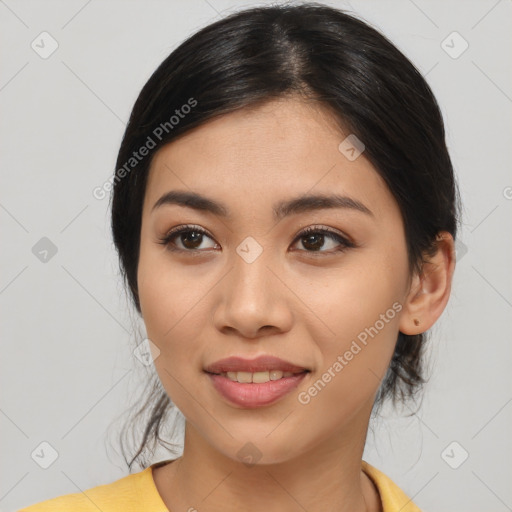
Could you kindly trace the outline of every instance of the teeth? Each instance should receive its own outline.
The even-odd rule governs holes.
[[[270,379],[269,372],[267,371],[265,372],[256,372],[252,374],[252,382],[255,383],[264,383],[269,381]]]
[[[284,377],[289,377],[293,375],[293,372],[285,372],[278,370],[270,370],[272,371],[253,372],[255,373],[247,372],[225,372],[220,374],[225,377],[231,380],[242,383],[265,383],[269,381],[279,380]]]
[[[251,383],[252,381],[252,374],[248,372],[237,372],[237,378],[238,382],[245,383]]]
[[[283,377],[284,373],[281,371],[277,370],[273,370],[269,372],[269,376],[270,380],[277,380]]]

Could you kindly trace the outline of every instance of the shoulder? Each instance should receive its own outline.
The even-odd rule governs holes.
[[[362,464],[362,469],[371,479],[377,488],[379,492],[383,508],[383,512],[394,512],[398,510],[401,512],[422,512],[413,502],[412,499],[385,474],[365,461],[363,459]]]
[[[113,482],[94,487],[81,492],[68,494],[43,501],[18,510],[17,512],[96,512],[100,511],[105,512],[127,512],[139,510],[140,505],[145,505],[145,500],[154,498],[152,486],[153,482],[151,473],[152,469],[149,467],[144,470],[121,478]]]

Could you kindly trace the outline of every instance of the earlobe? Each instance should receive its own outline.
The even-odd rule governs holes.
[[[427,331],[437,320],[441,315],[449,299],[453,274],[455,266],[455,258],[454,241],[452,235],[447,232],[440,232],[436,239],[437,250],[434,255],[425,260],[420,273],[415,275],[405,302],[399,326],[400,331],[407,335],[414,335]]]

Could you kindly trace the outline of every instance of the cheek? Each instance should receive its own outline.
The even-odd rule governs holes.
[[[347,423],[364,407],[370,406],[389,365],[395,347],[398,330],[398,319],[402,307],[399,301],[393,301],[393,295],[388,288],[373,286],[370,295],[359,279],[356,284],[349,282],[343,282],[343,292],[337,287],[330,288],[324,297],[326,304],[330,296],[335,306],[324,310],[324,320],[334,334],[319,326],[316,338],[321,364],[315,371],[309,384],[298,396],[299,407],[304,408],[304,430],[312,432],[319,428],[314,418],[323,418],[324,434],[328,435],[331,430]]]
[[[317,281],[317,293],[306,295],[309,309],[316,313],[316,318],[310,322],[310,335],[316,342],[322,367],[320,373],[331,371],[325,378],[337,381],[340,385],[339,389],[342,394],[346,390],[350,395],[347,403],[360,397],[376,391],[392,357],[398,334],[399,322],[407,279],[405,260],[400,253],[386,258],[380,252],[380,258],[373,257],[361,260]],[[306,293],[308,286],[303,285],[302,294]],[[307,281],[311,291],[312,281]],[[330,386],[336,395],[335,386]],[[332,378],[333,372],[337,378]]]
[[[138,285],[142,316],[146,327],[148,337],[158,346],[163,355],[172,354],[174,361],[182,355],[189,355],[194,346],[194,340],[198,339],[207,314],[205,297],[209,279],[206,274],[203,278],[197,275],[197,268],[181,266],[179,268],[172,264],[164,249],[156,251],[145,250],[142,246],[139,262],[138,275]],[[187,339],[187,351],[179,350],[174,350],[174,344]],[[196,285],[200,282],[201,286]]]
[[[198,396],[199,384],[197,379],[191,379],[192,374],[200,375],[200,369],[198,365],[202,355],[200,342],[202,329],[206,323],[207,313],[204,300],[205,288],[193,285],[198,281],[191,274],[192,270],[183,267],[179,269],[173,268],[165,254],[145,254],[141,251],[138,274],[138,282],[141,310],[148,338],[160,349],[158,355],[154,360],[154,365],[159,378],[167,394],[187,418],[193,418],[196,413],[191,396]]]

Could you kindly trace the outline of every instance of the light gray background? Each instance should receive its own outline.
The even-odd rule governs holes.
[[[0,144],[1,158],[0,220],[2,228],[0,303],[2,308],[0,510],[9,511],[34,502],[113,481],[127,474],[119,453],[110,447],[119,426],[111,425],[139,393],[146,371],[131,352],[144,336],[133,330],[143,325],[130,312],[117,273],[117,263],[109,229],[108,199],[96,200],[91,191],[111,176],[125,124],[138,92],[157,66],[184,38],[220,16],[254,2],[218,0],[162,1],[38,1],[0,0],[0,36],[3,51],[0,80]],[[511,278],[512,177],[510,170],[512,90],[510,67],[512,48],[511,0],[451,1],[376,1],[324,2],[351,10],[381,29],[425,74],[440,103],[447,127],[447,137],[465,207],[452,300],[433,332],[430,359],[432,376],[417,416],[408,418],[388,409],[369,433],[365,459],[392,477],[425,512],[485,512],[512,510],[511,469],[512,437]],[[49,32],[60,46],[49,58],[43,59],[30,46],[43,30]],[[45,441],[58,452],[58,459],[45,470],[30,455]],[[43,236],[57,246],[57,254],[42,263],[31,250]],[[451,58],[462,49],[463,40],[449,35],[456,30],[470,46],[457,58]],[[465,449],[470,457],[455,470],[451,466],[461,462]]]

